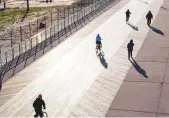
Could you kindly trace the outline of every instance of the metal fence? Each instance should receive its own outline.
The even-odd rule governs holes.
[[[89,14],[94,11],[106,5],[115,0],[101,0],[89,6],[74,14],[63,20],[58,23],[55,24],[49,28],[48,28],[44,31],[43,31],[32,37],[31,38],[24,41],[16,45],[7,51],[0,54],[0,67],[11,61],[22,54],[32,50],[35,47],[40,44],[42,44],[39,46],[44,46],[44,47],[48,45],[53,43],[53,42],[57,40],[68,32],[67,30],[70,30],[72,26],[76,27],[76,22],[79,22],[80,19],[82,19]],[[38,47],[35,51],[35,52],[38,51]]]
[[[9,23],[8,22],[9,28],[0,28],[0,48],[1,52],[6,51],[6,50],[23,41],[26,39],[30,38],[30,37],[35,35],[43,30],[44,30],[59,21],[64,19],[77,12],[90,5],[91,4],[95,3],[99,0],[77,0],[76,2],[71,5],[67,6],[58,6],[57,8],[50,10],[45,13],[41,14],[39,18],[30,22],[23,22],[25,18],[27,15],[27,13],[25,13],[25,14],[21,20],[17,21],[15,21],[16,23],[17,24],[13,25],[13,22]],[[40,28],[40,24],[42,24],[45,26],[41,27]],[[11,26],[16,26],[14,27],[9,27]],[[21,21],[21,24],[18,23],[20,23]]]

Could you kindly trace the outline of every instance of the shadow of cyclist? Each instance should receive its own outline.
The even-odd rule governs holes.
[[[100,61],[103,66],[103,67],[107,69],[108,68],[108,64],[105,59],[104,56],[105,56],[103,51],[101,49],[101,51],[98,56],[99,56]]]

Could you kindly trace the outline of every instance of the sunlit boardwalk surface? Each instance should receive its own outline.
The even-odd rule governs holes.
[[[155,18],[164,0],[122,0],[121,2],[94,20],[82,29],[67,39],[63,43],[56,47],[20,72],[3,84],[3,88],[0,94],[0,114],[1,117],[11,116],[12,117],[26,117],[35,115],[32,103],[40,92],[42,94],[47,106],[47,112],[50,117],[59,116],[105,116],[108,110],[128,71],[132,64],[128,60],[127,51],[126,47],[131,38],[133,39],[135,44],[133,57],[135,57],[140,49],[149,30],[146,24],[145,16],[150,9],[152,11]],[[103,57],[99,58],[96,54],[95,49],[95,38],[98,33],[102,37],[103,49]],[[125,23],[125,12],[128,8],[132,13],[130,23],[135,26],[139,27],[138,31],[133,29],[133,28]]]

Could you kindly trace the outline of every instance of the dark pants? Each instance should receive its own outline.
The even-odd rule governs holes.
[[[147,24],[149,27],[151,23],[151,19],[147,19]]]
[[[132,57],[132,51],[134,50],[128,50],[128,58]]]
[[[43,113],[41,109],[35,109],[36,115],[35,113],[34,117],[39,117],[37,116],[43,117]]]
[[[130,16],[128,15],[126,15],[126,22],[128,22]]]

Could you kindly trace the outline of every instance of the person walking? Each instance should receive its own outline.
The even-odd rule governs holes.
[[[127,46],[128,50],[128,58],[129,60],[131,56],[132,58],[132,53],[134,45],[133,40],[131,39]]]
[[[129,8],[126,12],[126,24],[128,22],[131,12],[130,13]]]
[[[42,105],[45,110],[46,108],[45,103],[43,99],[42,100],[42,96],[41,93],[38,97],[38,99],[37,97],[33,104],[33,106],[35,110],[36,114],[35,113],[34,117],[39,117],[37,116],[43,117],[42,107]]]
[[[151,22],[151,19],[153,19],[153,15],[150,10],[146,16],[147,21],[147,25],[150,26]]]

